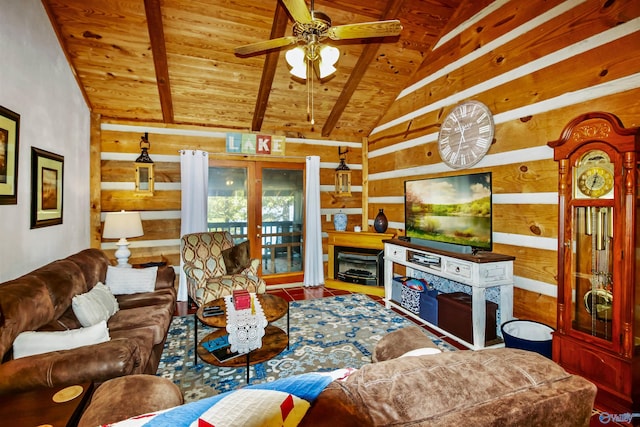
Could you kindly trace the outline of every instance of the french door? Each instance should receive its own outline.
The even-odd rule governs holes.
[[[217,160],[211,159],[209,166],[208,201],[208,225],[210,231],[221,230],[230,231],[236,243],[249,239],[252,258],[261,258],[261,272],[267,283],[275,283],[293,280],[301,280],[294,276],[302,276],[303,245],[304,181],[304,163]]]

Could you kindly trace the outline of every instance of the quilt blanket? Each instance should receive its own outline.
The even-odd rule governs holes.
[[[310,373],[284,378],[271,382],[252,385],[166,410],[142,415],[112,424],[105,425],[105,427],[157,427],[161,426],[182,427],[281,426],[296,426],[304,416],[311,404],[330,382],[337,379],[343,379],[354,370],[342,369],[337,371],[322,373]]]

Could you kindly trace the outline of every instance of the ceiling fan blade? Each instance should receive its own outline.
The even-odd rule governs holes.
[[[239,56],[244,56],[260,52],[278,48],[296,43],[298,40],[298,38],[293,36],[288,36],[284,37],[253,43],[235,48],[235,54]]]
[[[332,40],[377,37],[398,36],[403,28],[399,20],[388,20],[386,21],[379,21],[363,23],[342,25],[329,28],[328,35]]]
[[[295,21],[300,22],[298,23],[308,24],[312,22],[312,17],[310,12],[304,0],[282,0],[284,5],[291,15]]]

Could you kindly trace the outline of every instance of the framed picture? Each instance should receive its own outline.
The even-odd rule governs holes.
[[[0,106],[0,205],[17,204],[18,175],[19,129],[20,115],[12,111]]]
[[[31,204],[31,228],[38,228],[62,223],[63,201],[63,173],[64,157],[56,154],[33,147],[31,149],[31,177],[32,181]]]

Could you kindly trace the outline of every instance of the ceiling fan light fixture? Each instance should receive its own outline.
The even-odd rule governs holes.
[[[299,46],[286,52],[285,57],[287,62],[291,68],[290,73],[294,76],[301,79],[306,80],[307,75],[306,53],[304,48]]]
[[[333,65],[319,61],[318,65],[317,72],[318,75],[321,80],[326,78],[330,76],[334,73],[335,73],[336,69]]]
[[[325,45],[320,49],[319,74],[319,78],[323,79],[333,74],[336,70],[335,65],[339,58],[340,54],[338,48],[329,45]]]
[[[301,79],[306,80],[307,76],[307,70],[308,62],[313,62],[313,66],[319,78],[323,79],[331,75],[336,72],[335,64],[339,58],[340,52],[336,47],[325,45],[318,48],[318,45],[314,45],[311,53],[307,47],[299,46],[286,52],[285,57],[287,62],[291,68],[290,73],[294,76]],[[311,59],[310,55],[314,56]]]
[[[339,49],[333,46],[327,45],[323,45],[320,49],[320,57],[323,62],[326,62],[333,66],[338,60],[340,55]]]

